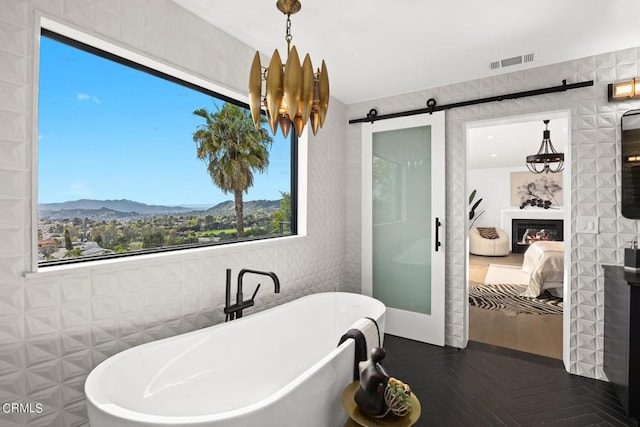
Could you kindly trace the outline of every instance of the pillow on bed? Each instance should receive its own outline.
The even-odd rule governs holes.
[[[499,237],[495,227],[477,227],[477,229],[481,237],[487,239],[498,239]]]

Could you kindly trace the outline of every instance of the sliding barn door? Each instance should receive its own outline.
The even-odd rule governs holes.
[[[363,185],[362,266],[363,292],[380,300],[387,305],[386,331],[391,334],[442,346],[444,342],[444,307],[445,303],[444,276],[445,155],[444,136],[444,111],[430,115],[426,114],[379,121],[363,125],[362,142]]]

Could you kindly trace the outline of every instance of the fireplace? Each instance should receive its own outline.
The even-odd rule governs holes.
[[[512,253],[521,253],[525,252],[529,245],[537,241],[545,240],[550,241],[563,241],[563,220],[545,219],[512,219]]]

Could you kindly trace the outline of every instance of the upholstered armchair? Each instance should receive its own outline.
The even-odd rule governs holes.
[[[471,254],[485,256],[504,256],[509,254],[509,237],[506,232],[496,227],[471,227],[469,234],[469,250]]]

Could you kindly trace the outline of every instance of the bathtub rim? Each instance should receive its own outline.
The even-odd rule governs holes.
[[[202,415],[172,416],[151,414],[126,408],[111,402],[101,390],[101,379],[104,371],[124,357],[135,351],[156,346],[166,340],[178,337],[186,337],[200,334],[204,335],[212,329],[226,326],[226,321],[208,327],[141,344],[117,353],[101,362],[90,372],[85,381],[84,386],[85,397],[88,405],[93,407],[93,409],[114,418],[143,423],[154,423],[170,425],[193,424],[217,421],[248,414],[259,410],[278,400],[300,385],[307,378],[316,372],[337,354],[343,351],[353,351],[354,340],[347,340],[335,348],[309,367],[294,379],[270,395],[258,401],[242,407],[222,412]],[[274,310],[280,310],[291,304],[321,295],[348,295],[362,300],[373,301],[379,310],[376,322],[385,317],[386,307],[381,301],[367,295],[347,292],[321,292],[303,296],[282,304],[242,318],[234,320],[234,322],[242,322],[250,319],[267,315]],[[87,392],[91,388],[91,393]]]

